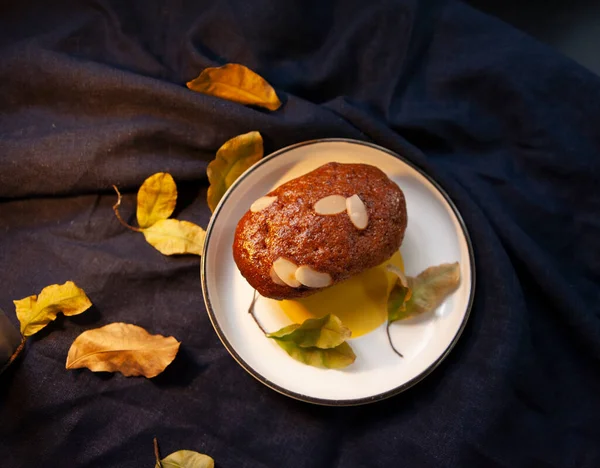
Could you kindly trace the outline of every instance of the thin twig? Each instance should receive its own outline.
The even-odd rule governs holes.
[[[113,210],[119,222],[125,227],[133,231],[138,232],[142,232],[142,230],[133,226],[130,225],[123,220],[118,210],[119,207],[121,203],[122,198],[121,194],[115,184],[113,187],[116,192],[118,196],[118,200],[117,201],[113,207]]]
[[[390,333],[390,326],[392,322],[390,322],[388,321],[386,329],[388,340],[392,349],[398,356],[402,358],[404,357],[397,349],[394,345],[391,338]]]
[[[153,440],[154,452],[156,460],[156,464],[157,464],[159,468],[163,468],[162,467],[161,461],[159,448],[156,436]]]
[[[21,343],[19,345],[9,359],[0,370],[0,374],[2,374],[17,358],[23,350],[25,346],[27,339],[26,337],[22,337]]]
[[[257,317],[255,314],[255,305],[258,298],[258,294],[256,290],[254,290],[254,293],[252,301],[249,307],[248,312],[253,318],[255,322],[257,325],[265,335],[268,333],[264,327],[262,326]]]

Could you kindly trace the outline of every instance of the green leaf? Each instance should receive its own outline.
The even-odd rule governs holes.
[[[66,316],[71,316],[79,314],[88,309],[92,304],[83,290],[78,287],[72,281],[68,281],[62,285],[52,285],[48,286],[41,291],[39,295],[34,295],[18,300],[13,301],[15,305],[17,318],[20,322],[21,334],[26,337],[31,336],[44,328],[47,324],[56,319],[57,314],[61,312]]]
[[[285,327],[275,332],[269,333],[266,336],[275,340],[279,346],[287,352],[290,356],[298,361],[315,367],[337,369],[346,367],[354,362],[356,357],[350,345],[344,341],[351,337],[351,331],[343,325],[340,319],[331,313],[321,318],[315,319],[308,319],[301,324],[293,324]]]
[[[161,172],[153,175],[146,179],[140,188],[137,195],[137,216],[138,224],[142,229],[150,227],[158,221],[169,218],[175,208],[177,197],[177,188],[173,178],[170,174]]]
[[[173,219],[168,219],[159,221],[142,231],[147,242],[165,255],[184,254],[192,254],[201,255],[203,248],[206,233],[202,228],[190,222]]]
[[[392,322],[409,317],[405,314],[407,313],[406,303],[411,293],[410,289],[401,285],[398,281],[391,290],[388,300],[388,321]]]
[[[267,337],[279,340],[290,341],[302,348],[314,347],[322,349],[327,349],[334,348],[338,346],[351,336],[351,332],[348,328],[344,326],[339,318],[331,313],[321,318],[313,319],[308,319],[301,324],[293,324],[285,327],[275,332],[267,334]]]
[[[407,277],[408,287],[404,287],[399,279],[392,289],[388,301],[388,320],[392,322],[435,310],[460,284],[460,268],[458,262],[450,264],[443,264],[427,268],[416,277]]]
[[[288,353],[293,358],[298,361],[308,365],[321,368],[340,369],[348,366],[354,362],[356,357],[352,349],[349,344],[345,342],[333,348],[326,349],[322,349],[314,347],[301,347],[294,342],[280,339],[275,339],[278,345]]]
[[[210,185],[207,194],[207,200],[210,210],[214,211],[221,198],[227,190],[233,183],[243,172],[262,158],[264,150],[262,137],[259,132],[255,131],[237,136],[225,142],[217,152],[215,159],[208,164],[207,173]]]
[[[160,461],[156,463],[155,468],[214,468],[214,461],[211,457],[194,451],[186,450],[180,450],[169,455]]]
[[[204,69],[199,76],[186,84],[189,89],[194,91],[228,100],[246,105],[254,105],[274,111],[280,107],[281,103],[274,89],[266,80],[245,66],[238,64],[227,64],[220,67],[212,67]]]

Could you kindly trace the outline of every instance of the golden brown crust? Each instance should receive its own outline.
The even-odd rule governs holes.
[[[258,212],[248,211],[237,224],[233,246],[234,259],[242,275],[263,296],[278,299],[288,299],[306,296],[321,290],[303,287],[297,288],[278,285],[271,280],[270,271],[274,261],[281,256],[299,265],[307,265],[320,272],[330,273],[334,284],[382,263],[398,250],[403,239],[407,223],[406,206],[403,192],[382,171],[372,165],[329,163],[307,174],[284,184],[266,195],[278,197],[272,204]],[[312,206],[319,200],[330,195],[349,197],[357,193],[366,206],[369,218],[367,228],[359,231],[352,223],[346,211],[335,215],[318,215]]]

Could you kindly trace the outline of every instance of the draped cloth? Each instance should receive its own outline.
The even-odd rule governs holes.
[[[537,41],[459,2],[442,0],[226,1],[21,0],[0,4],[0,306],[16,325],[12,301],[39,292],[44,286],[71,280],[84,289],[95,306],[79,317],[60,318],[28,341],[25,354],[0,377],[0,458],[2,467],[137,467],[153,465],[152,438],[157,437],[164,455],[183,448],[212,455],[219,467],[345,468],[350,467],[600,467],[598,438],[600,423],[600,79]],[[463,336],[443,364],[418,385],[391,399],[360,407],[320,407],[286,398],[255,381],[230,357],[213,330],[205,310],[200,285],[198,256],[163,257],[140,236],[124,229],[114,218],[112,183],[122,188],[124,216],[134,219],[135,193],[144,179],[155,172],[170,172],[178,183],[179,198],[175,216],[206,227],[211,214],[206,203],[206,166],[226,139],[254,130],[262,132],[267,153],[304,140],[339,137],[370,141],[404,155],[442,184],[462,214],[474,244],[477,279],[474,307]],[[69,345],[83,331],[117,321],[137,324],[154,333],[175,336],[183,343],[178,356],[165,372],[152,380],[64,368]],[[204,68],[231,62],[247,65],[273,84],[284,105],[271,113],[190,91],[184,85]]]

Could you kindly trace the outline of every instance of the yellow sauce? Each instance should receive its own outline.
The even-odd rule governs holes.
[[[287,316],[295,323],[301,323],[308,318],[319,318],[331,313],[339,317],[344,325],[351,329],[353,338],[363,335],[373,330],[386,320],[387,314],[387,298],[397,276],[387,271],[385,266],[391,263],[404,270],[403,259],[398,251],[393,257],[382,264],[353,277],[345,281],[308,297],[294,300],[284,300],[280,302],[280,306]]]

